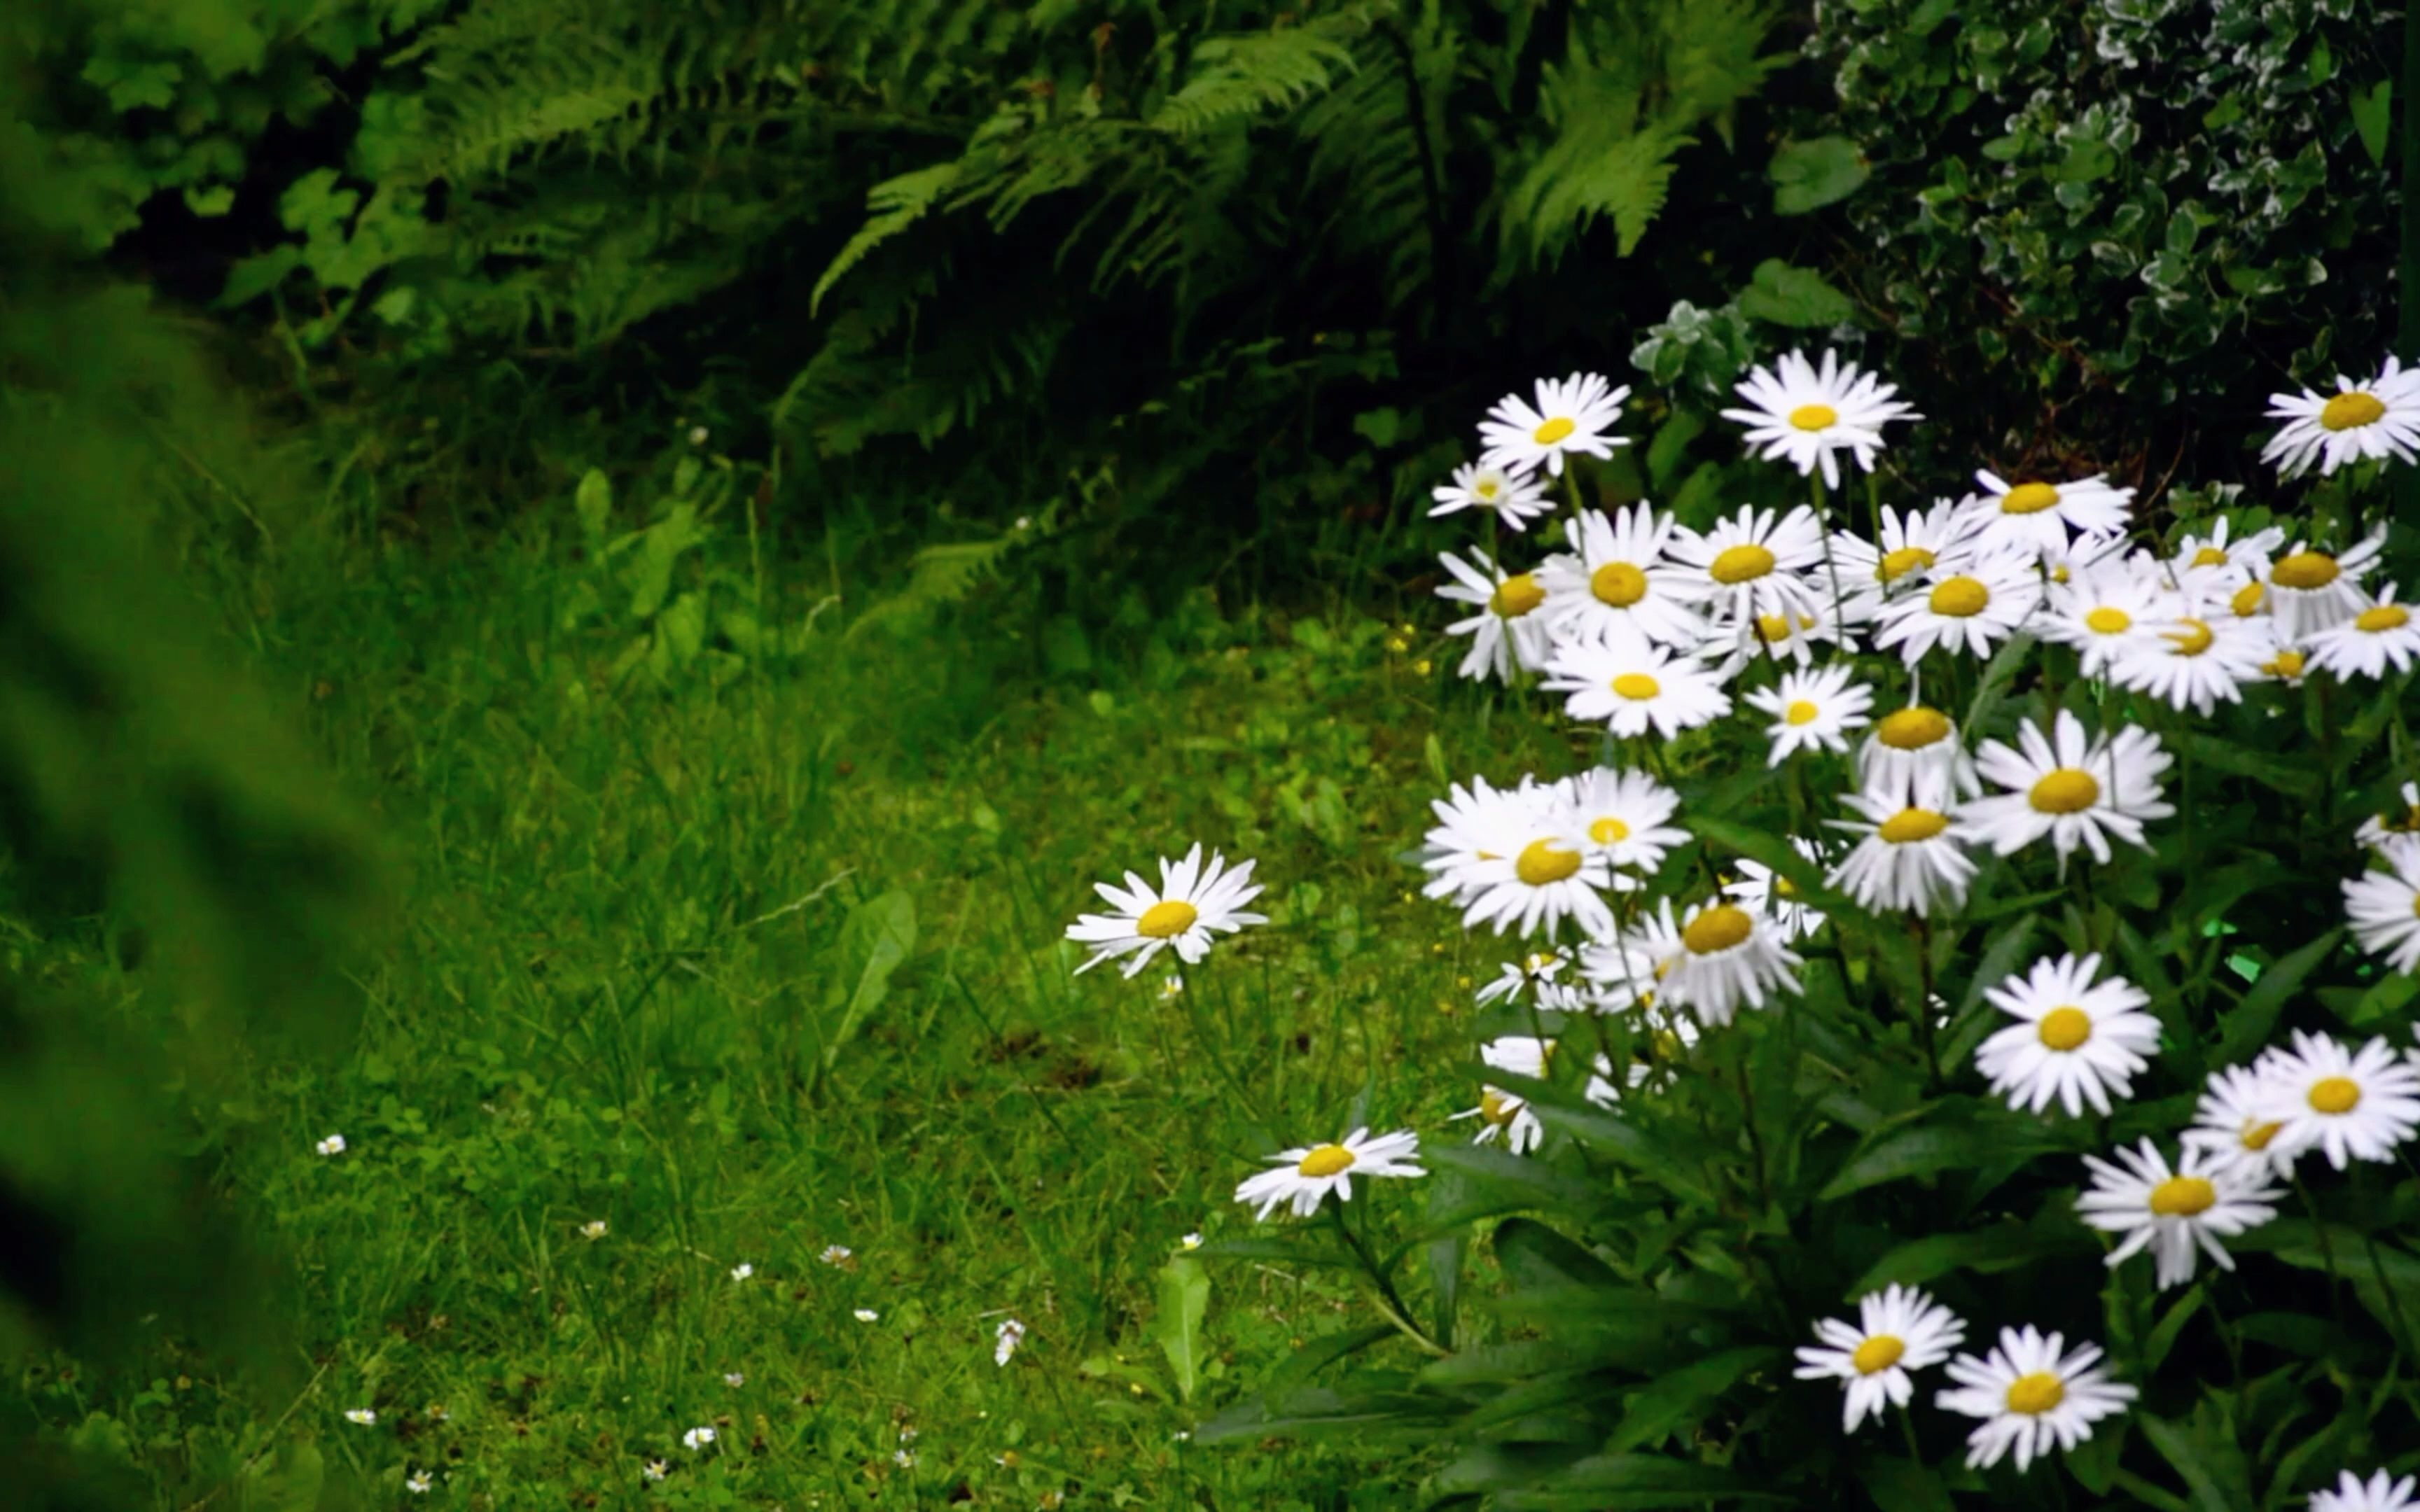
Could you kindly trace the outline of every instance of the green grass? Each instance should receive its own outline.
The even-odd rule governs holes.
[[[330,1068],[257,1050],[246,1096],[195,1115],[227,1140],[226,1183],[300,1263],[291,1304],[311,1354],[299,1397],[266,1401],[168,1349],[151,1383],[40,1371],[27,1380],[50,1428],[135,1462],[163,1505],[282,1506],[272,1471],[305,1475],[303,1442],[378,1489],[373,1504],[502,1508],[640,1505],[646,1459],[673,1466],[646,1500],[678,1505],[1066,1506],[1374,1507],[1406,1505],[1421,1459],[1291,1445],[1195,1447],[1179,1434],[1321,1335],[1371,1320],[1342,1280],[1270,1261],[1211,1259],[1205,1378],[1187,1402],[1154,1335],[1158,1273],[1188,1231],[1231,1238],[1252,1228],[1231,1189],[1269,1148],[1336,1134],[1357,1095],[1379,1126],[1422,1125],[1471,1102],[1469,990],[1503,952],[1463,938],[1403,859],[1446,772],[1520,770],[1509,748],[1544,721],[1499,720],[1368,616],[1124,608],[1088,639],[1063,621],[1035,637],[1015,587],[849,637],[861,601],[827,608],[798,655],[709,675],[610,677],[630,627],[565,622],[587,572],[564,539],[530,528],[472,553],[357,550],[250,596],[259,675],[302,711],[325,759],[393,843],[394,917],[352,970],[365,1009],[358,1046]],[[1259,862],[1271,925],[1223,944],[1176,999],[1106,967],[1078,979],[1061,932],[1104,879],[1199,841]],[[726,545],[690,560],[754,576],[768,624],[799,624],[833,586],[826,572]],[[1012,1314],[1032,1331],[1007,1368],[992,1362],[993,1328]],[[912,910],[912,945],[886,978],[878,942]],[[98,960],[97,943],[54,939],[43,949]],[[696,1425],[720,1430],[709,1454],[681,1447]],[[441,1477],[426,1499],[402,1489],[417,1468]]]

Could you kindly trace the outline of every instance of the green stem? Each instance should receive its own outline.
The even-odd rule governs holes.
[[[1410,1320],[1409,1312],[1361,1236],[1356,1233],[1344,1218],[1341,1200],[1328,1200],[1322,1205],[1340,1235],[1361,1264],[1373,1286],[1372,1301],[1388,1321],[1424,1351],[1440,1358],[1450,1352]]]

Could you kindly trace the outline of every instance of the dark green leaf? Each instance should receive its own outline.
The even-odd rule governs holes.
[[[1801,143],[1785,143],[1776,150],[1768,168],[1768,177],[1775,186],[1775,211],[1782,216],[1802,214],[1843,199],[1866,182],[1871,169],[1854,144],[1843,136],[1830,135]]]
[[[2386,159],[2393,88],[2392,81],[2381,79],[2369,88],[2353,91],[2349,101],[2350,109],[2360,143],[2375,166],[2382,166]]]
[[[1859,1469],[1860,1477],[1878,1512],[1955,1512],[1955,1504],[1937,1473],[1920,1463],[1879,1456],[1862,1460]]]
[[[2312,970],[2331,956],[2341,939],[2341,930],[2334,930],[2268,965],[2234,1007],[2221,1016],[2217,1062],[2224,1067],[2247,1061],[2268,1041],[2287,1000],[2300,988]]]
[[[1793,267],[1776,258],[1767,258],[1755,269],[1750,285],[1737,297],[1737,307],[1751,317],[1792,328],[1821,330],[1852,321],[1856,310],[1851,301],[1813,270]]]
[[[1623,1417],[1605,1444],[1608,1455],[1655,1445],[1698,1418],[1714,1402],[1751,1371],[1777,1364],[1788,1357],[1774,1347],[1752,1347],[1723,1351],[1664,1375],[1630,1395]]]

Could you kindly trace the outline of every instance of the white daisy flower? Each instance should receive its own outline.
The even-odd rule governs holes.
[[[2172,586],[2189,590],[2203,584],[2226,586],[2230,592],[2245,581],[2264,576],[2271,555],[2286,541],[2283,529],[2271,526],[2242,537],[2233,537],[2233,522],[2224,515],[2215,520],[2208,536],[2186,532],[2166,563]]]
[[[1711,616],[1732,626],[1745,625],[1767,614],[1814,617],[1831,595],[1811,576],[1823,567],[1824,535],[1812,511],[1801,504],[1777,517],[1775,510],[1745,507],[1703,534],[1677,531],[1667,548],[1683,570],[1674,579],[1681,592],[1706,604]]]
[[[1139,872],[1126,872],[1124,888],[1099,882],[1094,888],[1117,912],[1108,915],[1083,915],[1066,930],[1066,938],[1091,946],[1093,953],[1077,969],[1077,975],[1107,960],[1125,958],[1122,976],[1132,979],[1163,949],[1170,949],[1187,964],[1198,964],[1210,951],[1214,933],[1234,933],[1246,925],[1266,923],[1265,916],[1242,910],[1264,889],[1249,881],[1255,863],[1248,859],[1229,870],[1220,853],[1214,852],[1204,867],[1199,841],[1178,862],[1159,858],[1160,885],[1155,888]]]
[[[1255,1219],[1264,1221],[1277,1207],[1289,1204],[1296,1217],[1310,1217],[1331,1191],[1342,1201],[1351,1200],[1353,1177],[1418,1177],[1427,1173],[1410,1162],[1417,1156],[1418,1136],[1407,1130],[1372,1137],[1364,1126],[1335,1142],[1289,1149],[1267,1158],[1273,1168],[1254,1175],[1237,1186],[1234,1200],[1248,1205],[1258,1204]]]
[[[1729,713],[1732,702],[1712,671],[1695,657],[1672,654],[1634,630],[1613,632],[1599,641],[1558,646],[1548,661],[1544,689],[1567,694],[1565,712],[1575,720],[1605,723],[1615,736],[1643,735],[1650,728],[1668,740],[1681,731],[1704,725]]]
[[[2297,645],[2356,616],[2369,602],[2360,583],[2379,563],[2386,536],[2382,527],[2340,555],[2333,555],[2299,541],[2285,554],[2270,563],[2256,594],[2248,587],[2230,605],[2239,616],[2247,616],[2263,606],[2275,622],[2279,642]]]
[[[1626,385],[1614,386],[1602,375],[1575,373],[1561,380],[1539,379],[1534,386],[1535,407],[1514,394],[1506,396],[1489,410],[1490,419],[1481,424],[1481,466],[1514,467],[1528,470],[1542,469],[1559,478],[1566,454],[1577,453],[1608,459],[1614,447],[1629,444],[1626,439],[1609,433],[1630,391]]]
[[[685,1447],[695,1452],[715,1442],[718,1436],[716,1428],[709,1426],[699,1426],[686,1431],[682,1441]]]
[[[425,1469],[414,1472],[406,1478],[404,1485],[406,1490],[413,1494],[427,1494],[433,1487],[433,1478],[430,1473]]]
[[[1972,528],[1981,547],[2019,548],[2039,559],[2068,549],[2071,532],[2086,536],[2113,537],[2122,535],[2128,527],[2130,503],[2135,490],[2111,486],[2102,473],[2057,485],[2038,481],[2009,482],[1985,469],[1974,474],[1982,491],[1967,505]]]
[[[1435,487],[1431,494],[1436,504],[1428,512],[1432,518],[1471,507],[1493,512],[1513,531],[1525,531],[1528,518],[1548,512],[1552,507],[1534,473],[1495,466],[1466,464],[1455,471],[1450,484]]]
[[[2067,583],[2076,573],[2124,562],[2135,554],[2127,550],[2127,538],[2122,535],[2086,534],[2075,537],[2062,548],[2048,548],[2041,553],[2040,563],[2043,578],[2051,584]]]
[[[1884,606],[1874,644],[1879,651],[1897,645],[1910,669],[1936,645],[1981,659],[2024,626],[2040,602],[2042,588],[2035,569],[2012,554],[2001,552],[1928,570],[1916,590]]]
[[[745,1377],[743,1372],[736,1371],[730,1371],[723,1374],[722,1379],[727,1387],[737,1389],[744,1385]]]
[[[1858,750],[1857,769],[1859,781],[1867,786],[1892,780],[1903,781],[1931,770],[1946,771],[1961,794],[1972,794],[1980,790],[1975,764],[1961,745],[1955,723],[1940,711],[1916,702],[1877,719]]]
[[[2108,1381],[2099,1347],[2087,1344],[2064,1354],[2062,1335],[2043,1335],[2029,1324],[2022,1330],[2004,1328],[1989,1357],[1961,1355],[1949,1362],[1947,1370],[1959,1388],[1938,1394],[1940,1409],[1984,1420],[1969,1436],[1968,1467],[1980,1469],[1997,1463],[2013,1445],[2020,1473],[2054,1445],[2066,1450],[2089,1438],[2093,1422],[2121,1412],[2136,1396],[2135,1387]]]
[[[1944,1362],[1964,1338],[1964,1323],[1919,1289],[1894,1285],[1860,1297],[1858,1323],[1831,1319],[1817,1319],[1813,1329],[1824,1348],[1800,1347],[1794,1352],[1801,1363],[1792,1374],[1799,1380],[1837,1379],[1844,1382],[1844,1431],[1854,1432],[1866,1416],[1881,1418],[1886,1405],[1907,1406],[1913,1395],[1912,1372]]]
[[[1784,672],[1776,687],[1749,691],[1742,701],[1774,718],[1765,731],[1771,744],[1768,765],[1774,767],[1799,751],[1825,750],[1845,754],[1849,748],[1848,732],[1868,726],[1873,699],[1869,687],[1853,682],[1854,665],[1843,662],[1812,671]]]
[[[1789,460],[1804,476],[1821,468],[1826,486],[1837,488],[1840,478],[1835,453],[1847,450],[1862,471],[1872,471],[1874,456],[1885,444],[1880,428],[1886,423],[1922,419],[1908,404],[1895,399],[1897,388],[1838,360],[1837,352],[1826,350],[1819,371],[1800,351],[1782,354],[1772,370],[1759,364],[1735,391],[1748,408],[1723,409],[1722,415],[1748,426],[1744,441],[1761,458]]]
[[[375,1424],[377,1416],[375,1410],[365,1408],[347,1409],[343,1414],[349,1421],[358,1426],[370,1426]]]
[[[2396,837],[2379,845],[2372,854],[2384,870],[2372,870],[2341,884],[2348,921],[2363,949],[2383,958],[2393,970],[2403,973],[2420,972],[2420,838]]]
[[[1436,896],[1441,883],[1465,908],[1464,928],[1489,922],[1499,935],[1517,924],[1523,935],[1554,933],[1564,918],[1574,918],[1590,935],[1609,933],[1614,920],[1602,894],[1618,884],[1604,856],[1593,849],[1567,794],[1526,780],[1521,788],[1477,810],[1469,822],[1431,831],[1431,841],[1444,852],[1426,863],[1439,873],[1429,888]]]
[[[1713,664],[1716,680],[1727,683],[1754,661],[1764,660],[1803,669],[1813,661],[1820,646],[1854,649],[1831,604],[1823,604],[1811,610],[1794,613],[1767,613],[1741,623],[1719,618],[1704,622],[1704,634],[1695,649],[1698,656]]]
[[[2131,1097],[2133,1074],[2145,1069],[2160,1037],[2159,1021],[2146,1011],[2149,996],[2121,977],[2095,983],[2102,957],[2068,955],[2038,961],[2024,977],[2012,976],[1986,990],[1985,996],[1995,1008],[2021,1021],[1990,1036],[1976,1051],[1976,1066],[2011,1108],[2041,1113],[2055,1099],[2071,1117],[2081,1117],[2086,1102],[2103,1116],[2111,1111],[2111,1096]]]
[[[1668,849],[1687,841],[1688,834],[1667,824],[1677,810],[1680,797],[1673,790],[1645,772],[1601,767],[1559,780],[1583,827],[1590,847],[1612,865],[1651,872],[1660,867]]]
[[[584,1240],[595,1242],[602,1239],[608,1231],[608,1226],[605,1220],[598,1219],[585,1222],[579,1231]]]
[[[1180,1239],[1180,1247],[1188,1251],[1200,1249],[1203,1242],[1203,1236],[1198,1230],[1187,1234]]]
[[[833,1243],[826,1246],[819,1254],[818,1258],[825,1264],[837,1267],[845,1265],[853,1257],[853,1252],[848,1246]]]
[[[2154,1255],[2156,1286],[2162,1289],[2190,1282],[2196,1271],[2197,1249],[2226,1271],[2235,1267],[2221,1242],[2273,1220],[2280,1192],[2267,1184],[2259,1166],[2212,1160],[2202,1150],[2188,1147],[2174,1169],[2151,1141],[2145,1138],[2134,1150],[2117,1149],[2118,1165],[2086,1154],[2084,1161],[2093,1175],[2093,1188],[2078,1196],[2076,1211],[2089,1227],[2127,1236],[2104,1260],[2112,1268],[2149,1246]]]
[[[2086,677],[2106,676],[2115,662],[2177,616],[2177,609],[2156,577],[2120,562],[2106,562],[2071,575],[2069,581],[2048,585],[2045,609],[2033,627],[2036,634],[2076,650]]]
[[[752,1263],[742,1262],[731,1269],[730,1277],[734,1283],[744,1283],[753,1275]]]
[[[1653,1005],[1656,987],[1677,961],[1681,949],[1676,930],[1668,937],[1656,933],[1652,915],[1610,939],[1584,945],[1578,952],[1581,979],[1587,985],[1585,1004],[1597,1012],[1611,1013]]]
[[[2194,1124],[2180,1136],[2184,1147],[2204,1156],[2210,1167],[2240,1165],[2256,1176],[2289,1177],[2299,1151],[2275,1142],[2283,1125],[2259,1111],[2275,1100],[2270,1075],[2275,1057],[2272,1051],[2247,1066],[2227,1067],[2211,1074],[2196,1105]]]
[[[323,1157],[332,1157],[344,1152],[348,1147],[344,1136],[340,1134],[333,1134],[317,1142],[314,1147],[317,1153]]]
[[[1446,626],[1449,636],[1470,636],[1473,643],[1456,670],[1459,676],[1470,679],[1493,678],[1510,683],[1515,668],[1533,671],[1544,668],[1551,646],[1545,618],[1540,611],[1546,594],[1533,573],[1510,574],[1481,552],[1474,551],[1469,563],[1449,553],[1440,553],[1438,560],[1454,580],[1436,588],[1437,597],[1479,607],[1477,611]]]
[[[2264,680],[2264,666],[2276,656],[2276,645],[2266,619],[2224,616],[2187,601],[2177,603],[2185,611],[2147,628],[2121,649],[2107,671],[2111,680],[2120,686],[2145,692],[2180,710],[2191,707],[2207,718],[2219,702],[2239,702],[2242,684]]]
[[[1012,1317],[1001,1320],[996,1330],[994,1356],[996,1366],[1004,1367],[1024,1340],[1028,1328],[1019,1320]]]
[[[658,1482],[664,1479],[669,1470],[669,1464],[661,1459],[648,1459],[643,1467],[643,1477],[649,1482]]]
[[[2335,1488],[2312,1493],[2308,1505],[2309,1512],[2420,1512],[2420,1495],[2415,1495],[2415,1477],[2409,1475],[2393,1480],[2386,1470],[2378,1470],[2365,1482],[2350,1471],[2341,1472]]]
[[[1940,500],[1925,510],[1881,507],[1879,537],[1872,544],[1852,532],[1836,531],[1830,533],[1831,562],[1813,575],[1827,599],[1833,594],[1829,575],[1837,571],[1846,616],[1852,624],[1871,618],[1885,602],[1917,584],[1935,565],[1958,566],[1973,554],[1972,515],[1956,501]]]
[[[2334,627],[2314,633],[2309,639],[2309,664],[2344,679],[2357,674],[2374,679],[2383,677],[2390,663],[2397,674],[2409,671],[2414,660],[2420,658],[2420,623],[2415,623],[2407,605],[2395,602],[2397,585],[2389,583],[2377,601]]]
[[[2400,806],[2366,818],[2354,834],[2356,843],[2366,848],[2381,848],[2398,839],[2420,836],[2420,783],[2405,782],[2400,787]]]
[[[1677,931],[1682,949],[1665,979],[1667,995],[1671,1003],[1690,1009],[1708,1027],[1728,1025],[1742,1005],[1762,1008],[1768,997],[1781,992],[1797,993],[1803,989],[1796,974],[1803,961],[1784,943],[1778,921],[1756,915],[1729,903],[1711,900],[1690,911]],[[1671,900],[1659,900],[1660,922],[1668,931],[1671,926]]]
[[[1181,974],[1171,973],[1163,980],[1158,995],[1161,1001],[1172,1001],[1182,996],[1186,989],[1186,984]]]
[[[1913,912],[1922,918],[1940,908],[1954,912],[1962,903],[1978,868],[1965,850],[1974,839],[1971,828],[1955,817],[1955,795],[1948,774],[1934,770],[1842,795],[1843,800],[1862,820],[1829,820],[1827,825],[1859,837],[1855,845],[1826,878],[1827,886],[1843,891],[1869,909]]]
[[[1748,857],[1740,857],[1734,864],[1740,879],[1724,884],[1721,893],[1746,908],[1771,917],[1779,927],[1787,942],[1807,937],[1823,925],[1825,915],[1802,900],[1791,879]],[[1793,835],[1788,841],[1799,855],[1817,867],[1828,866],[1830,859],[1821,846]]]
[[[855,1319],[862,1323],[872,1323],[878,1319],[879,1315],[876,1310],[864,1307],[859,1307],[852,1310],[852,1315]]]
[[[1450,1116],[1450,1122],[1473,1118],[1482,1120],[1473,1144],[1487,1144],[1502,1136],[1511,1154],[1525,1155],[1543,1139],[1543,1125],[1524,1099],[1486,1085],[1479,1106]]]
[[[2420,370],[2401,372],[2397,359],[2390,355],[2377,379],[2358,386],[2340,373],[2336,379],[2338,393],[2326,397],[2306,389],[2301,394],[2272,393],[2269,417],[2288,421],[2263,447],[2262,460],[2278,462],[2282,477],[2295,477],[2317,460],[2324,475],[2357,458],[2412,460],[2420,442]]]
[[[1560,1006],[1546,1000],[1558,985],[1553,979],[1573,961],[1569,948],[1557,947],[1552,949],[1528,953],[1522,961],[1502,963],[1497,979],[1480,987],[1475,999],[1482,1006],[1497,1001],[1517,1002],[1525,995],[1536,995],[1542,1007]]]
[[[2266,1098],[2257,1112],[2281,1125],[2275,1140],[2291,1156],[2316,1148],[2323,1150],[2335,1170],[2343,1171],[2350,1159],[2386,1163],[2420,1125],[2420,1070],[2389,1047],[2384,1038],[2373,1038],[2355,1054],[2331,1037],[2296,1030],[2291,1052],[2279,1051],[2268,1070]]]
[[[1677,647],[1694,646],[1703,634],[1700,617],[1680,587],[1681,569],[1666,560],[1666,549],[1679,527],[1641,501],[1610,516],[1593,509],[1580,512],[1569,534],[1576,555],[1557,555],[1538,570],[1537,580],[1546,594],[1543,617],[1552,636],[1559,640],[1594,640],[1624,628],[1635,629],[1651,640]]]
[[[2175,809],[2161,799],[2157,777],[2173,763],[2154,734],[2135,726],[2088,740],[2080,720],[2061,709],[2048,739],[2031,719],[2020,726],[2018,748],[1988,741],[1975,759],[1978,772],[2006,792],[1968,801],[1960,811],[2003,856],[2048,835],[2062,861],[2081,843],[2103,865],[2110,859],[2110,836],[2148,850],[2142,828],[2146,821],[2169,817]]]

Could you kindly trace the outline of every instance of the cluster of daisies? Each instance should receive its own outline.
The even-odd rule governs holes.
[[[2401,674],[2420,656],[2420,632],[2393,584],[2372,585],[2383,534],[2343,548],[2222,521],[2163,553],[2130,544],[2132,492],[2098,475],[2059,483],[1984,472],[1965,496],[1902,512],[1878,506],[1874,538],[1827,526],[1816,508],[1745,509],[1698,532],[1642,501],[1610,513],[1577,507],[1563,524],[1566,549],[1518,574],[1483,553],[1444,556],[1468,677],[1543,681],[1572,717],[1635,738],[1652,767],[1656,741],[1750,710],[1775,764],[1840,756],[1854,779],[1824,836],[1789,842],[1831,891],[1867,911],[1928,917],[1960,910],[1985,850],[2006,856],[2046,845],[2058,866],[2104,863],[2175,812],[2163,785],[2174,760],[2155,733],[2133,724],[2095,731],[2066,710],[1978,743],[1921,694],[1946,660],[1990,657],[2018,636],[2071,647],[2082,677],[2207,717],[2254,687]],[[1605,766],[1560,779],[1454,785],[1425,838],[1426,894],[1460,908],[1463,923],[1542,943],[1478,993],[1481,1004],[1524,1002],[1559,1015],[1621,1014],[1637,1052],[1625,1069],[1594,1055],[1582,1095],[1603,1108],[1669,1076],[1703,1035],[1800,991],[1798,944],[1827,922],[1784,875],[1750,860],[1693,905],[1642,899],[1681,842],[1679,795],[1653,772]],[[2152,1140],[2086,1160],[2080,1216],[2118,1238],[2107,1264],[2149,1252],[2161,1288],[2189,1282],[2201,1256],[2232,1268],[2224,1242],[2269,1221],[2300,1156],[2386,1162],[2420,1130],[2420,1055],[2303,1033],[2211,1078],[2173,1159]],[[1966,1326],[1923,1292],[1895,1288],[1859,1299],[1857,1321],[1824,1320],[1797,1374],[1845,1383],[1845,1428],[1913,1398],[1912,1372],[1946,1364],[1942,1409],[1974,1417],[1971,1465],[2073,1446],[2135,1395],[2105,1375],[2099,1347],[2009,1327],[1986,1355],[1956,1354]],[[2088,954],[2041,958],[1982,995],[2008,1022],[1977,1048],[1974,1069],[2014,1110],[2107,1115],[2149,1066],[2161,1038],[2148,995]],[[1435,514],[1481,509],[1516,532],[1553,510],[1546,483],[1576,456],[1609,457],[1627,389],[1576,374],[1498,403],[1481,428],[1483,455],[1437,491]],[[1746,444],[1837,488],[1841,455],[1870,471],[1887,423],[1919,419],[1871,374],[1792,353],[1739,386]],[[1257,922],[1250,863],[1202,862],[1200,849],[1099,890],[1115,912],[1082,917],[1067,934],[1133,976],[1162,949],[1193,964],[1220,935]],[[2275,401],[2289,424],[2269,446],[2287,470],[2420,455],[2420,377],[2389,364],[2375,381]],[[2398,817],[2371,819],[2357,835],[2372,864],[2342,887],[2353,937],[2398,972],[2420,970],[2420,784]],[[1261,1218],[1351,1199],[1354,1178],[1419,1177],[1418,1135],[1363,1129],[1277,1153],[1234,1194]],[[1521,1096],[1483,1084],[1475,1138],[1527,1154],[1544,1126]],[[1540,1025],[1481,1046],[1483,1065],[1511,1076],[1546,1078],[1558,1045]],[[1881,653],[1904,666],[1903,694],[1860,679],[1859,651]]]

